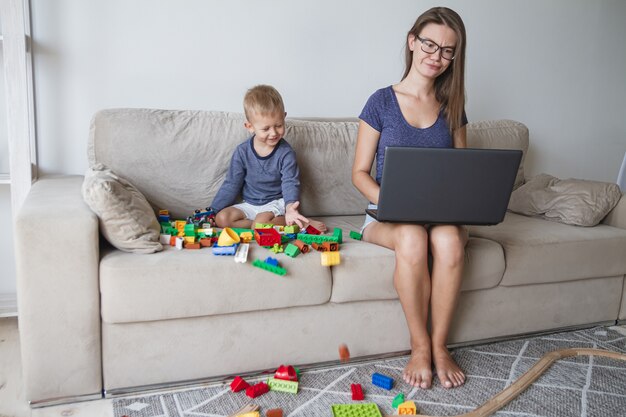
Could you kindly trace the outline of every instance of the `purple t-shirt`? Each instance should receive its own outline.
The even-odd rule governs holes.
[[[425,128],[417,128],[409,124],[403,116],[395,93],[391,86],[378,90],[370,96],[359,118],[368,124],[380,133],[376,157],[376,180],[380,185],[383,169],[385,148],[389,146],[400,147],[453,147],[453,142],[443,109],[439,113],[438,118],[432,126]],[[467,119],[463,113],[463,124],[467,124]]]

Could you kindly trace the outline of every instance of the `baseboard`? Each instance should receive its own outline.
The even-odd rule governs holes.
[[[0,317],[14,317],[18,315],[17,310],[17,297],[15,293],[0,293]]]

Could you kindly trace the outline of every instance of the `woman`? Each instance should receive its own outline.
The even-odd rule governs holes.
[[[352,177],[354,185],[371,202],[370,207],[374,209],[378,201],[386,146],[441,147],[465,148],[466,142],[464,92],[465,28],[460,16],[449,8],[436,7],[420,15],[406,37],[406,69],[402,79],[398,84],[378,90],[370,97],[361,114]],[[447,388],[458,387],[464,383],[465,375],[450,355],[446,343],[461,284],[465,245],[467,241],[467,233],[463,227],[451,225],[431,225],[403,224],[378,222],[367,215],[363,230],[363,240],[395,250],[394,284],[400,300],[409,330],[412,354],[403,373],[404,380],[415,387],[428,388],[432,385],[432,364],[442,385]],[[376,159],[376,178],[370,177],[371,167]],[[431,313],[431,335],[427,329],[429,304]],[[428,268],[429,249],[433,259],[432,272]]]

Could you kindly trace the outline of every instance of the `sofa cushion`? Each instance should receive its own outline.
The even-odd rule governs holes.
[[[492,121],[484,121],[470,122],[467,126],[467,147],[472,148],[509,149],[518,149],[523,151],[523,153],[514,184],[514,189],[522,185],[525,179],[524,168],[524,163],[529,144],[529,135],[528,128],[523,124],[515,121],[507,120],[496,120]]]
[[[235,263],[232,256],[214,256],[210,248],[179,250],[167,245],[163,251],[150,256],[139,256],[112,249],[103,249],[100,265],[100,284],[102,319],[108,323],[138,322],[213,315],[296,306],[324,304],[330,299],[331,277],[329,267],[322,267],[318,253],[307,253],[292,259],[283,254],[277,255],[253,243],[250,247],[247,264]],[[286,275],[280,276],[252,266],[252,261],[257,258],[264,259],[268,256],[276,257],[287,271]]]
[[[334,227],[340,227],[344,232],[344,243],[340,246],[341,264],[332,267],[333,287],[331,302],[339,302],[396,299],[397,295],[393,283],[393,271],[395,267],[395,259],[394,252],[386,248],[366,242],[356,241],[347,237],[350,230],[359,231],[364,221],[364,216],[338,216],[325,218],[326,223]],[[491,288],[498,285],[503,275],[505,266],[502,247],[498,243],[485,239],[470,238],[466,250],[466,260],[463,278],[462,290],[470,290]]]
[[[509,209],[519,214],[534,216],[539,216],[546,219],[579,226],[595,226],[612,210],[621,198],[622,193],[618,185],[613,183],[576,179],[568,179],[562,180],[547,174],[541,174],[534,177],[513,192],[510,199]]]
[[[87,170],[82,187],[82,194],[85,202],[98,217],[102,234],[113,246],[124,251],[138,253],[152,253],[162,250],[162,246],[159,242],[160,227],[153,210],[141,192],[129,182],[117,175],[100,163]]]
[[[532,217],[528,217],[508,212],[503,222],[494,226],[470,226],[471,235],[494,240],[500,243],[504,249],[506,268],[501,285],[511,286],[529,284],[568,281],[596,277],[606,277],[626,274],[626,230],[601,224],[591,228],[568,225]]]

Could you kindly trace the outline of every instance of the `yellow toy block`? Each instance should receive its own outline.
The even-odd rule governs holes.
[[[195,243],[195,236],[183,236],[185,243]]]
[[[260,417],[260,415],[259,411],[252,411],[254,412],[249,412],[241,414],[237,414],[237,417]]]
[[[415,403],[412,401],[406,401],[398,406],[398,414],[401,415],[416,415],[417,411]]]
[[[331,266],[340,264],[340,256],[339,252],[330,252],[326,251],[328,252],[322,252],[321,255],[321,264],[324,266]]]
[[[243,243],[250,243],[253,238],[253,236],[252,232],[243,232],[240,234],[240,238]]]
[[[175,228],[180,231],[184,231],[184,228],[186,224],[186,222],[182,220],[176,220],[175,223]]]

